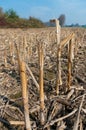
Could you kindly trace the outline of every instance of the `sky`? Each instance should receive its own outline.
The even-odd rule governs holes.
[[[66,18],[66,23],[64,24],[75,24],[77,23],[81,25],[86,24],[86,0],[0,0],[0,7],[2,7],[4,11],[7,11],[9,9],[13,9],[20,17],[25,18],[29,18],[29,16],[34,16],[32,17],[38,18],[43,21],[46,22],[50,20],[50,19],[57,18],[62,14],[65,14]]]

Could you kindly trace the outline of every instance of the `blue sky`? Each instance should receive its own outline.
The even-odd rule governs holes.
[[[47,21],[52,18],[57,18],[61,15],[59,14],[65,14],[66,18],[66,24],[78,23],[81,24],[86,24],[86,0],[0,0],[0,8],[1,6],[4,10],[5,11],[9,9],[14,9],[17,13],[20,16],[24,18],[29,18],[29,16],[33,16],[42,20],[43,21]]]

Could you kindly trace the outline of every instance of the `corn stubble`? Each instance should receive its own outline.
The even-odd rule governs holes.
[[[18,65],[20,76],[21,82],[22,98],[24,110],[24,121],[8,121],[13,125],[24,125],[26,129],[26,130],[37,129],[42,129],[47,130],[45,129],[51,130],[52,126],[59,129],[62,128],[62,124],[64,127],[63,129],[67,128],[66,127],[64,120],[65,119],[75,114],[78,110],[78,108],[72,109],[71,104],[70,100],[74,93],[76,89],[79,89],[73,86],[71,86],[72,80],[72,69],[73,65],[74,55],[75,54],[74,49],[76,50],[75,41],[76,41],[74,33],[69,34],[63,39],[61,39],[61,28],[59,24],[59,21],[55,19],[56,20],[52,20],[56,23],[56,31],[55,35],[56,37],[53,45],[56,45],[56,49],[55,47],[53,52],[52,40],[50,44],[45,40],[49,41],[51,37],[51,32],[43,38],[40,39],[42,40],[39,40],[41,36],[44,36],[45,32],[40,33],[36,35],[34,34],[29,34],[29,36],[27,32],[27,36],[23,34],[21,38],[16,35],[15,41],[19,40],[18,41],[18,44],[16,41],[13,45],[11,40],[10,42],[9,40],[9,46],[10,64],[15,65],[17,59],[18,63]],[[62,70],[62,51],[67,47],[66,51],[67,55],[67,86],[65,86],[66,96],[65,94],[60,96],[60,88],[63,84],[62,75],[63,68]],[[54,68],[53,66],[56,66],[56,69],[55,78],[52,79],[52,82],[50,82],[46,81],[46,78],[44,74],[45,68],[47,65],[47,70]],[[32,89],[30,90],[36,97],[37,95],[36,90],[39,94],[40,95],[36,98],[40,100],[36,102],[30,107],[30,102],[34,103],[33,102],[31,98],[31,102],[30,99],[29,89]],[[4,43],[4,65],[6,69],[9,65],[8,61],[8,57],[6,48]],[[61,113],[66,107],[71,108],[71,111],[71,112],[65,115],[62,115]],[[52,58],[53,53],[55,54],[53,58],[57,61],[52,64],[47,60],[53,60],[49,57],[51,56]],[[37,70],[35,75],[33,68],[34,64],[36,65],[35,69]],[[33,128],[33,127],[32,123],[35,122],[36,128]],[[29,84],[30,79],[32,80],[33,84],[32,83],[30,87],[30,82]],[[81,122],[80,128],[82,128],[82,119]],[[52,90],[50,92],[49,90],[51,86]],[[50,52],[49,50],[49,45],[51,48]],[[29,74],[29,76],[27,76],[27,70]],[[46,88],[48,88],[46,93],[45,94]],[[84,109],[83,108],[81,109],[80,107],[80,111]],[[32,92],[32,91],[34,87],[34,92]],[[73,98],[73,100],[78,100],[74,98]],[[35,118],[34,115],[38,115]],[[54,79],[54,86],[53,83],[53,79]],[[44,64],[46,62],[48,65]],[[45,109],[46,111],[48,113],[45,113]],[[85,90],[82,87],[83,91]],[[62,106],[66,106],[65,108]],[[60,114],[60,118],[58,115]],[[31,66],[28,65],[32,64],[31,65]],[[79,123],[80,122],[76,123],[79,124]],[[35,43],[35,48],[34,46]],[[27,81],[28,78],[28,83]],[[80,112],[79,115],[80,117]],[[33,118],[30,117],[32,116]],[[34,119],[35,121],[32,120]],[[40,126],[41,128],[38,127]]]

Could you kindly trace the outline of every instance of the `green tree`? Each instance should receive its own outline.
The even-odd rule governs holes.
[[[3,8],[0,7],[0,27],[8,27],[13,28],[11,27],[16,28],[35,28],[33,27],[37,28],[41,27],[45,27],[44,23],[40,20],[36,18],[32,17],[29,17],[29,19],[25,19],[18,16],[16,12],[12,9],[10,9],[5,12],[3,12]]]
[[[8,18],[14,19],[18,19],[19,17],[17,14],[13,9],[9,9],[9,10],[5,12],[5,17]]]
[[[5,12],[5,18],[8,24],[8,27],[17,27],[17,24],[19,20],[19,16],[17,14],[13,9],[9,9],[9,10]]]

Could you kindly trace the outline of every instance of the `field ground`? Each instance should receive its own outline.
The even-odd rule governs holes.
[[[44,88],[45,94],[47,98],[45,102],[45,115],[46,121],[45,125],[55,121],[55,120],[68,114],[77,108],[77,112],[73,115],[57,123],[53,123],[48,129],[48,127],[43,130],[54,130],[68,130],[72,130],[74,126],[74,122],[77,120],[78,110],[80,107],[83,95],[85,95],[84,100],[82,106],[82,110],[80,111],[79,126],[80,128],[82,125],[82,130],[86,130],[86,101],[85,103],[86,97],[86,29],[82,28],[62,28],[61,31],[61,41],[71,33],[74,32],[76,36],[77,43],[74,55],[75,54],[72,67],[72,79],[71,86],[74,86],[74,92],[72,96],[67,100],[67,94],[69,94],[65,92],[65,89],[67,81],[67,47],[65,47],[62,51],[62,77],[63,83],[61,87],[60,85],[60,94],[57,96],[55,92],[56,74],[56,64],[57,60],[56,53],[57,55],[56,40],[56,33],[55,28],[44,28],[42,29],[27,29],[29,30],[21,29],[0,29],[0,130],[24,130],[24,126],[15,126],[10,124],[9,122],[12,121],[24,121],[23,107],[22,103],[21,84],[20,80],[18,64],[17,61],[16,50],[15,48],[13,49],[14,53],[14,58],[15,62],[16,63],[12,64],[11,59],[9,45],[10,42],[15,43],[19,46],[21,47],[22,45],[22,39],[23,35],[26,35],[27,43],[31,52],[31,55],[30,53],[26,54],[25,61],[28,65],[32,71],[38,83],[39,81],[39,69],[38,58],[37,47],[38,45],[36,37],[37,39],[38,37],[38,41],[44,43]],[[31,125],[34,130],[39,130],[41,129],[40,122],[39,113],[40,115],[39,98],[39,93],[31,77],[27,70],[27,78],[29,94],[29,103],[30,115]],[[5,56],[6,54],[7,62],[7,67],[5,66],[4,61]],[[22,56],[22,50],[20,50]],[[62,98],[62,103],[61,101]]]

